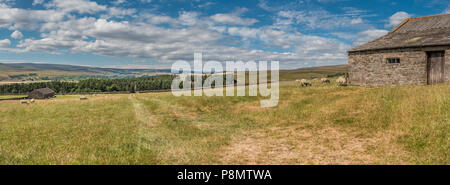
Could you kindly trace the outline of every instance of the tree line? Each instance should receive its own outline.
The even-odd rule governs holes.
[[[28,83],[21,83],[0,85],[0,94],[25,94],[30,92],[36,89],[45,88],[49,88],[53,90],[57,93],[65,93],[108,92],[123,91],[132,92],[151,90],[163,90],[170,89],[172,81],[176,76],[170,75],[162,75],[164,76],[144,77],[138,78],[116,79],[91,79],[81,80],[77,82],[57,81],[46,82]]]

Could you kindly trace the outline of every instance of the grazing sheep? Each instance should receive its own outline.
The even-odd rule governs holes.
[[[21,100],[20,103],[23,104],[29,104],[28,100]]]
[[[82,96],[81,95],[80,100],[86,100],[89,99],[85,96]]]
[[[323,83],[331,83],[331,81],[327,78],[322,78],[321,81]]]
[[[347,79],[343,77],[339,77],[336,81],[337,82],[342,86],[347,86]]]
[[[312,85],[309,80],[303,79],[301,80],[297,80],[295,81],[300,83],[302,87],[308,86],[312,86]]]
[[[31,99],[30,102],[31,103],[35,103],[35,99]]]

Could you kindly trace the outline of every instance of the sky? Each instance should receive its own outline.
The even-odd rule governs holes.
[[[259,0],[138,0],[0,0],[0,63],[45,63],[124,68],[170,68],[172,63],[180,60],[193,61],[194,53],[202,52],[204,61],[279,61],[281,69],[293,69],[305,67],[347,64],[347,50],[382,36],[406,18],[450,13],[450,0],[404,0],[400,1],[380,0],[279,0],[275,1]]]

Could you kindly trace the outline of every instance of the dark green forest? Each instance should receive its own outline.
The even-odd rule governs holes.
[[[79,80],[78,82],[66,81],[37,82],[35,83],[20,83],[0,85],[0,94],[26,94],[36,89],[45,88],[49,88],[60,94],[75,93],[87,93],[110,92],[130,92],[132,93],[141,91],[162,90],[166,90],[171,89],[172,81],[177,75],[162,75],[160,76],[134,78],[114,79],[101,79],[95,78],[91,79]],[[209,75],[203,75],[201,79],[203,84],[205,82]],[[227,76],[223,74],[223,82],[226,86]],[[191,76],[192,86],[194,89],[194,76]],[[235,84],[237,81],[232,78],[231,84]],[[215,82],[213,82],[211,87],[215,87]],[[182,87],[184,83],[180,83],[180,87]]]
[[[57,81],[48,82],[28,83],[20,83],[12,84],[0,85],[0,94],[25,94],[32,91],[36,89],[45,88],[49,88],[53,90],[57,93],[74,93],[101,92],[108,92],[123,91],[132,92],[151,90],[161,90],[170,89],[172,81],[175,76],[171,75],[162,75],[164,76],[144,77],[139,78],[117,79],[91,79],[81,80],[77,82]]]

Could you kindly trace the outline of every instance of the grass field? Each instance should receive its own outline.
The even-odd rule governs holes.
[[[55,100],[39,101],[30,105],[22,105],[17,101],[0,101],[0,164],[450,164],[450,145],[449,141],[450,125],[450,83],[431,86],[414,86],[371,88],[355,87],[339,87],[335,84],[325,85],[315,82],[312,87],[304,88],[293,82],[281,82],[280,87],[280,101],[278,106],[273,108],[261,108],[259,104],[262,97],[175,97],[170,93],[130,94],[132,95],[104,95],[88,96],[88,101],[80,101],[78,96],[58,96]]]
[[[0,100],[9,99],[14,98],[18,98],[27,97],[27,95],[1,95],[0,98]]]

